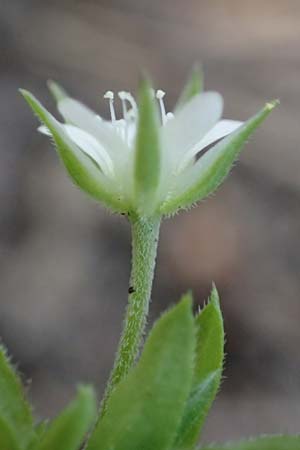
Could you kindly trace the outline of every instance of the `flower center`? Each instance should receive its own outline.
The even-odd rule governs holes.
[[[130,92],[122,91],[118,92],[118,96],[121,101],[123,118],[118,120],[116,118],[116,113],[114,107],[114,93],[109,90],[104,94],[104,98],[108,100],[111,118],[111,123],[117,132],[129,146],[133,143],[135,135],[138,116],[138,109],[136,101]],[[161,123],[163,127],[174,115],[170,112],[166,113],[164,101],[165,92],[160,89],[155,92],[153,90],[153,95],[157,100],[159,105],[161,117]]]

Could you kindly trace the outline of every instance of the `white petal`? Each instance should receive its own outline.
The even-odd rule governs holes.
[[[193,147],[186,153],[180,161],[177,170],[176,168],[176,173],[178,173],[185,169],[197,154],[206,147],[218,140],[228,135],[233,132],[244,123],[240,121],[228,120],[220,120],[215,126]]]
[[[103,120],[91,110],[81,103],[71,98],[66,98],[58,102],[58,109],[65,119],[68,122],[85,131],[96,138],[107,151],[117,167],[119,163],[119,160],[125,158],[130,150],[123,139],[118,134],[111,125],[111,123]]]
[[[206,177],[207,173],[216,161],[220,158],[225,155],[229,147],[234,140],[242,131],[246,126],[247,126],[247,122],[241,128],[239,131],[240,126],[237,127],[236,131],[231,133],[225,137],[222,141],[217,142],[202,156],[193,164],[184,171],[174,178],[177,181],[173,191],[172,195],[176,196],[181,194],[189,189],[191,189],[194,184],[200,183],[201,179]],[[232,160],[230,164],[232,164]]]
[[[223,107],[223,100],[221,95],[216,92],[205,92],[196,96],[190,101],[176,114],[174,118],[170,119],[162,129],[163,150],[168,153],[170,161],[177,166],[178,159],[200,141],[216,123],[221,118]]]
[[[136,121],[132,120],[127,122],[127,136],[128,142],[130,147],[133,147],[135,140],[136,135],[137,127]]]
[[[99,143],[95,137],[83,130],[79,128],[72,125],[64,125],[64,128],[68,135],[72,140],[81,150],[92,158],[100,167],[105,174],[111,178],[114,174],[114,168],[113,163],[109,155],[103,146]]]
[[[57,106],[59,111],[67,122],[72,124],[82,129],[88,129],[90,125],[95,120],[102,121],[102,119],[93,111],[80,102],[70,97],[66,97],[58,102]]]

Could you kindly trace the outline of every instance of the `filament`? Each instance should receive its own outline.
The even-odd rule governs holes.
[[[108,91],[104,94],[104,98],[109,100],[109,106],[110,108],[111,120],[114,125],[116,121],[116,116],[113,101],[114,103],[114,93],[112,91]]]

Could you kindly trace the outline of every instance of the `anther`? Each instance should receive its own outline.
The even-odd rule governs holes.
[[[113,100],[114,98],[114,93],[112,91],[108,90],[104,95],[104,98],[107,99]]]
[[[113,124],[116,122],[116,117],[113,103],[114,101],[114,94],[113,92],[109,90],[104,94],[104,98],[109,100],[110,112],[111,116],[111,120]]]
[[[160,90],[157,90],[156,94],[156,98],[160,100],[161,99],[165,96],[165,92],[163,90],[159,89]]]
[[[121,100],[125,100],[126,96],[126,92],[124,91],[120,91],[119,90],[118,95]]]

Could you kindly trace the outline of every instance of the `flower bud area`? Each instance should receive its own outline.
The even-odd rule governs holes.
[[[141,88],[141,96],[138,104],[130,92],[120,90],[117,94],[121,112],[117,114],[115,107],[115,93],[109,89],[103,96],[108,103],[110,120],[106,120],[80,102],[64,93],[57,85],[52,83],[49,90],[62,93],[57,100],[57,107],[65,122],[61,124],[39,104],[30,93],[23,92],[26,98],[43,123],[39,130],[53,137],[69,173],[80,188],[118,212],[133,211],[148,215],[156,213],[168,215],[194,204],[214,191],[220,184],[230,169],[245,142],[276,105],[276,101],[268,104],[246,122],[223,119],[223,98],[218,92],[212,91],[199,92],[187,100],[180,107],[176,106],[174,114],[167,111],[164,103],[165,93],[161,88],[155,91],[148,84]],[[149,209],[143,204],[145,194],[150,205]],[[159,113],[157,121],[155,105]],[[70,166],[70,157],[74,159]]]
[[[137,104],[133,96],[130,92],[122,91],[118,91],[118,96],[121,102],[123,118],[117,119],[116,116],[114,105],[115,96],[113,91],[109,90],[104,94],[104,99],[108,99],[111,119],[110,123],[113,128],[129,147],[133,146],[136,133],[136,129],[138,118],[138,109]],[[157,99],[160,111],[161,126],[164,126],[168,121],[174,117],[173,113],[166,111],[164,102],[165,92],[159,88],[156,92],[153,89],[153,98]]]

